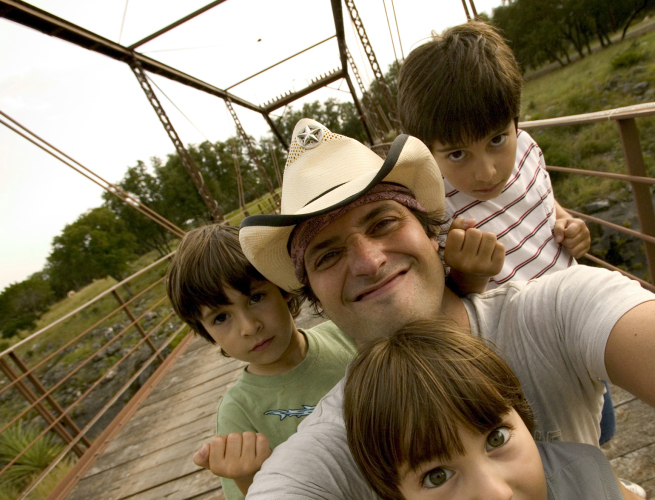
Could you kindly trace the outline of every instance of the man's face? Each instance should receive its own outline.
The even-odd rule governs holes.
[[[310,285],[326,315],[359,343],[388,335],[413,320],[433,318],[439,314],[442,302],[445,276],[440,257],[437,252],[438,244],[429,238],[419,222],[406,207],[394,201],[376,201],[353,209],[321,230],[310,242],[305,253],[305,266]]]
[[[479,200],[486,201],[498,197],[507,183],[514,167],[517,144],[517,133],[513,119],[506,127],[491,133],[486,137],[479,141],[466,144],[443,144],[437,140],[432,146],[431,151],[443,175],[455,189]]]

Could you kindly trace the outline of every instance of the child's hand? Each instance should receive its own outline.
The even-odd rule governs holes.
[[[444,261],[451,269],[450,276],[462,295],[473,293],[481,293],[485,291],[489,278],[499,273],[502,269],[505,257],[505,249],[503,244],[497,241],[495,234],[488,232],[483,232],[475,228],[475,219],[465,219],[457,218],[453,222],[447,235],[444,254]]]
[[[590,248],[590,231],[583,220],[576,218],[562,218],[556,220],[553,230],[554,239],[557,243],[561,243],[567,250],[570,255],[577,259],[585,255]]]
[[[475,219],[469,219],[455,218],[447,235],[444,254],[444,259],[447,265],[461,273],[479,276],[492,277],[500,272],[504,263],[505,252],[504,245],[497,241],[495,234],[488,232],[483,232],[475,228]]]
[[[268,438],[264,434],[247,431],[243,433],[232,433],[228,435],[220,435],[212,438],[211,444],[207,443],[194,455],[193,460],[196,465],[209,469],[213,474],[233,480],[245,496],[254,476],[259,470],[264,462],[271,454]]]

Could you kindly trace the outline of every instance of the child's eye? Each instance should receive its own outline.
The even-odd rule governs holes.
[[[253,294],[252,294],[250,298],[250,302],[254,304],[261,302],[264,299],[265,295],[264,293],[258,292]]]
[[[455,162],[461,161],[466,157],[466,153],[465,152],[461,150],[451,152],[448,156],[448,160]]]
[[[497,147],[502,145],[506,142],[507,138],[507,134],[500,134],[500,135],[493,137],[490,142],[491,145]]]
[[[491,451],[500,447],[504,445],[509,441],[510,435],[510,429],[507,427],[500,427],[490,432],[487,438],[487,443],[486,447],[487,451]]]
[[[429,471],[423,478],[423,487],[428,488],[434,488],[442,486],[453,474],[453,471],[442,467],[438,467]]]
[[[219,313],[214,319],[213,323],[217,325],[219,325],[223,323],[228,319],[228,315],[224,313]]]

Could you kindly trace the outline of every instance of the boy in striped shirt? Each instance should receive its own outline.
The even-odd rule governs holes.
[[[491,26],[478,21],[451,28],[410,53],[400,71],[398,93],[400,117],[407,132],[421,139],[431,150],[444,177],[448,213],[453,219],[460,218],[456,226],[464,229],[471,227],[494,233],[506,249],[505,263],[501,272],[490,280],[488,290],[510,281],[524,281],[571,266],[588,251],[590,244],[589,230],[581,219],[573,218],[556,202],[540,148],[527,132],[517,129],[522,86],[522,77],[514,55],[503,39]]]
[[[471,228],[494,233],[505,248],[506,256],[502,271],[490,279],[486,288],[490,290],[510,281],[525,281],[568,268],[590,249],[590,232],[583,220],[571,217],[555,200],[541,149],[528,133],[517,128],[523,80],[513,52],[496,30],[484,22],[472,21],[447,30],[411,52],[399,70],[398,103],[401,122],[408,133],[420,139],[430,148],[444,178],[448,214],[454,221],[452,227],[461,230],[449,233],[450,245],[465,244],[465,235]],[[615,419],[608,383],[601,423],[600,445],[607,442],[615,432]],[[464,262],[452,267],[468,269]]]

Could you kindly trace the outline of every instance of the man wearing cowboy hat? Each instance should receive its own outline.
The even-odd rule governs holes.
[[[409,321],[447,316],[477,335],[491,340],[518,376],[539,421],[535,439],[598,443],[603,380],[610,380],[655,407],[655,296],[619,274],[580,265],[542,279],[506,285],[487,293],[460,298],[446,286],[446,277],[437,242],[445,206],[442,177],[428,148],[418,139],[404,135],[395,140],[385,161],[357,141],[333,133],[313,120],[303,119],[295,127],[284,176],[281,215],[247,217],[242,224],[240,239],[244,254],[267,279],[287,290],[300,289],[342,329],[360,343],[392,333]],[[288,441],[276,448],[257,475],[247,497],[256,499],[345,498],[357,499],[376,498],[350,456],[341,412],[342,382],[327,395]]]

